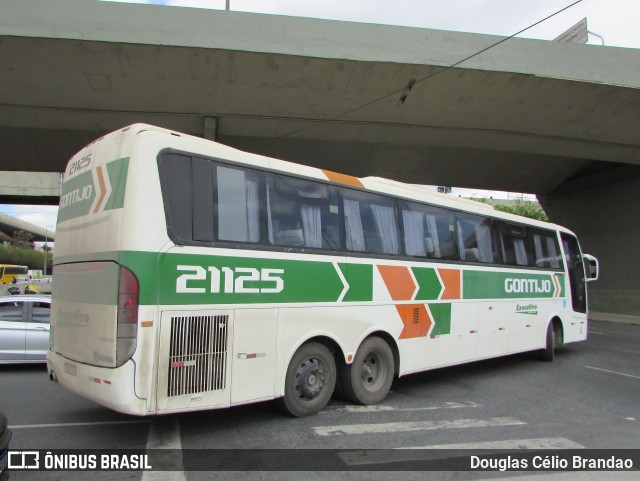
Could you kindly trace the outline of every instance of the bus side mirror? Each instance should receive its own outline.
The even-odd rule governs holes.
[[[592,281],[597,280],[599,275],[599,263],[597,259],[593,256],[587,254],[583,254],[583,256],[585,267],[586,281]]]

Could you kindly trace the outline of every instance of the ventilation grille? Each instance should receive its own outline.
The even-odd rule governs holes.
[[[172,317],[171,322],[168,397],[212,391],[225,389],[227,354],[228,316],[192,316],[190,317]]]

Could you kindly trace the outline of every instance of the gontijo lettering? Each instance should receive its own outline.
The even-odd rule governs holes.
[[[78,188],[68,193],[61,196],[60,201],[60,207],[63,208],[91,198],[93,191],[93,185],[87,185],[81,188]]]
[[[553,288],[551,280],[541,279],[506,278],[504,286],[506,293],[549,293],[553,292]]]

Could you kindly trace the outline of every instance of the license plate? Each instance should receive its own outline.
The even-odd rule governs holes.
[[[77,372],[77,366],[74,364],[66,362],[64,368],[65,373],[66,373],[72,376],[76,376]]]

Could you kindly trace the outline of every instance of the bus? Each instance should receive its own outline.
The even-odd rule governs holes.
[[[557,347],[587,339],[587,281],[598,278],[598,260],[582,254],[576,235],[563,227],[496,211],[487,205],[376,177],[359,178],[237,150],[218,143],[139,123],[97,139],[70,159],[65,172],[58,215],[48,370],[51,379],[65,388],[116,411],[136,415],[152,415],[228,407],[274,399],[287,413],[299,417],[321,412],[334,393],[354,403],[373,404],[383,401],[395,377],[422,371],[526,351],[538,351],[543,359],[552,360]]]
[[[0,284],[9,284],[13,283],[19,279],[28,279],[28,267],[26,266],[7,264],[0,264]]]

